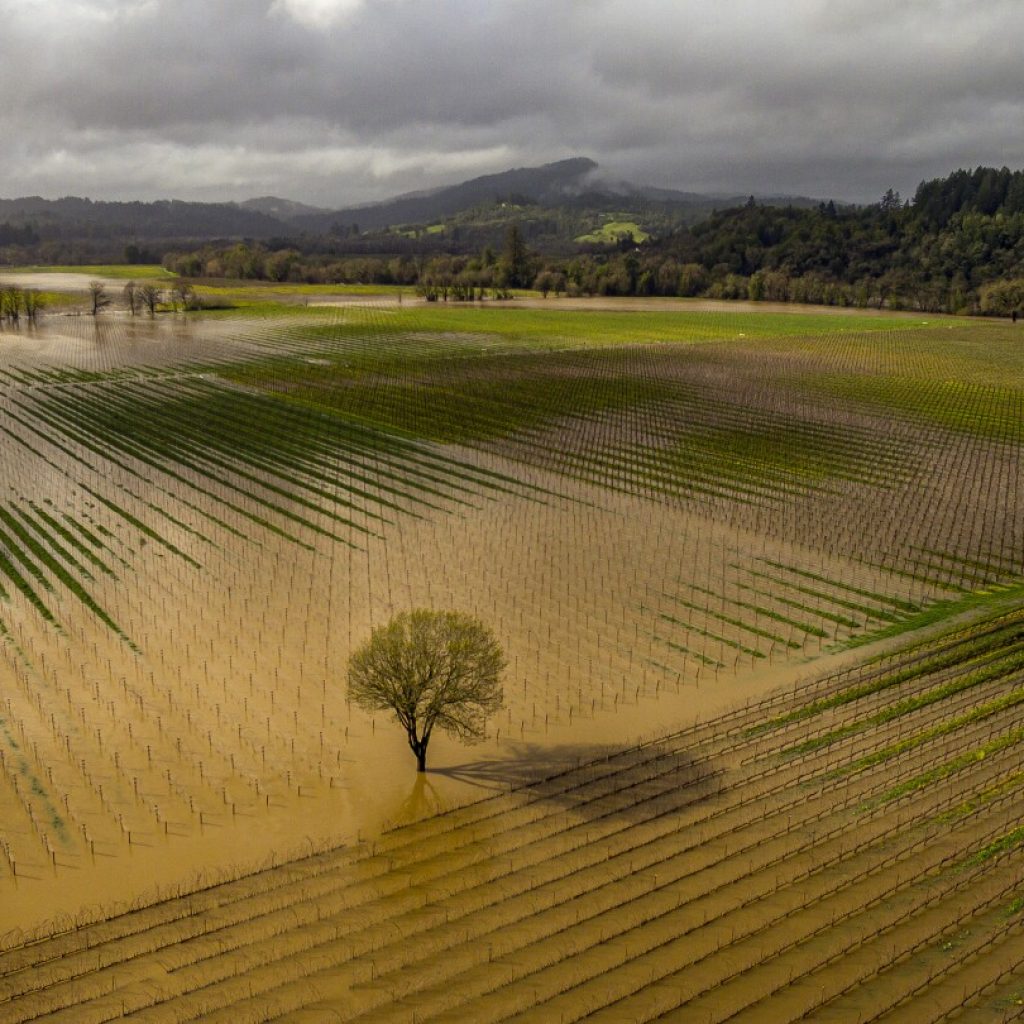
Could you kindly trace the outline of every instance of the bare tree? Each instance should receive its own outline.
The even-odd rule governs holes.
[[[503,652],[490,630],[480,621],[459,612],[420,609],[398,615],[387,624],[373,630],[369,639],[351,655],[349,666],[349,697],[366,711],[392,711],[405,731],[410,748],[416,756],[418,772],[426,771],[426,750],[435,726],[464,742],[476,742],[484,737],[487,716],[502,708],[503,698],[501,676],[506,664]]]
[[[110,305],[111,299],[107,292],[105,287],[101,281],[91,281],[89,284],[89,294],[92,308],[91,312],[94,317],[103,309]]]
[[[151,316],[155,315],[156,307],[162,299],[162,293],[157,287],[151,284],[144,284],[139,290],[139,295],[142,303],[146,308]]]
[[[132,316],[136,315],[140,303],[141,297],[139,288],[135,281],[130,280],[123,286],[123,294],[126,305]]]
[[[171,289],[172,303],[175,307],[180,304],[182,313],[198,307],[198,301],[194,288],[188,281],[177,281]]]
[[[45,300],[42,294],[34,288],[27,288],[22,291],[22,301],[25,313],[28,319],[34,322],[45,304]]]

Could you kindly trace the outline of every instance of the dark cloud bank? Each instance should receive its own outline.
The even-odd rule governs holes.
[[[238,199],[269,193],[336,207],[505,169],[579,155],[593,156],[609,174],[651,184],[709,192],[784,192],[872,200],[889,186],[910,191],[920,179],[979,164],[1024,166],[1024,59],[1024,5],[1017,0],[979,0],[971,5],[935,0],[794,0],[784,3],[676,0],[48,0],[0,0],[0,133],[0,196],[85,194],[94,198]]]

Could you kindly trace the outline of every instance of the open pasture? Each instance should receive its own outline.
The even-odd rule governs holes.
[[[319,309],[263,308],[158,319],[63,317],[0,334],[0,439],[5,457],[0,513],[0,927],[16,964],[24,935],[108,915],[115,907],[204,883],[310,847],[371,888],[411,886],[403,857],[375,856],[373,843],[426,834],[483,811],[453,808],[701,720],[666,756],[694,764],[692,783],[719,771],[699,752],[725,744],[715,714],[732,707],[752,729],[771,715],[755,702],[787,682],[775,715],[795,714],[841,684],[813,679],[805,663],[1019,594],[1024,556],[1021,472],[1024,366],[1019,332],[995,324],[844,315],[639,311],[429,307],[406,302]],[[396,728],[352,710],[344,695],[347,652],[395,612],[422,605],[462,608],[493,627],[510,657],[505,703],[485,744],[471,751],[434,739],[429,783],[414,785],[411,758]],[[848,750],[939,711],[914,691],[890,718],[880,696],[865,697],[879,720],[854,728],[842,701],[743,740],[757,757],[805,756],[835,770]],[[999,673],[941,695],[942,709],[994,705],[984,743],[1001,743],[996,725],[1015,713],[1020,673],[1012,640]],[[835,741],[796,753],[772,746],[777,738],[835,718]],[[612,817],[624,828],[645,822],[635,778],[623,774]],[[638,948],[627,938],[617,955],[639,990],[663,976],[629,966]],[[574,825],[557,847],[569,860],[598,851]],[[873,766],[876,789],[894,774],[892,758]],[[498,801],[530,803],[530,786]],[[842,856],[855,856],[857,835],[847,833]],[[673,776],[673,801],[693,793]],[[940,776],[959,795],[963,773]],[[20,977],[51,976],[31,966]]]

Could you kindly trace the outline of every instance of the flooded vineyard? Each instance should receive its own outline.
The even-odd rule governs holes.
[[[445,310],[364,302],[348,307],[137,318],[60,316],[0,332],[0,933],[0,1020],[106,1020],[119,1004],[142,1019],[397,1019],[531,1019],[722,1020],[779,992],[791,1020],[819,1009],[832,1021],[899,1009],[912,989],[887,966],[905,948],[921,986],[943,976],[929,944],[994,950],[1005,971],[965,969],[964,993],[1013,992],[1023,962],[1002,939],[1018,876],[1020,623],[991,609],[1014,604],[1024,568],[1024,361],[1012,331],[992,325],[831,316],[781,328],[769,313]],[[347,702],[346,659],[374,626],[416,606],[466,610],[492,627],[508,657],[504,707],[476,748],[435,738],[426,780],[418,779],[401,730]],[[987,609],[989,624],[877,658],[906,633]],[[962,899],[978,925],[962,941],[945,910]],[[890,978],[863,997],[858,971]],[[947,1006],[960,981],[936,989]]]

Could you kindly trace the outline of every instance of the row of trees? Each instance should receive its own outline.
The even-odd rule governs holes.
[[[0,319],[15,323],[20,321],[23,316],[30,321],[34,321],[45,306],[44,296],[34,288],[23,288],[0,284]]]
[[[178,281],[169,289],[163,290],[151,283],[126,282],[120,293],[124,308],[133,316],[145,312],[152,316],[160,309],[167,308],[184,311],[199,308],[200,302],[194,287],[189,281]],[[0,320],[16,323],[23,318],[33,322],[46,306],[45,295],[36,289],[0,284]],[[115,300],[104,283],[100,281],[91,281],[88,288],[89,313],[95,317],[113,305]]]
[[[1009,293],[995,284],[1015,280],[1015,276],[996,278],[995,283],[978,279],[981,275],[955,271],[949,274],[924,273],[908,261],[894,266],[863,268],[860,276],[812,266],[800,272],[801,261],[751,260],[758,268],[748,272],[736,268],[738,261],[706,257],[687,260],[656,246],[631,246],[627,252],[581,255],[570,259],[542,260],[528,253],[513,273],[486,253],[479,256],[443,256],[419,260],[404,258],[360,258],[309,267],[297,255],[287,281],[315,284],[370,284],[411,286],[429,300],[455,301],[507,296],[514,287],[531,287],[545,294],[620,296],[674,296],[824,304],[829,305],[958,312],[993,312],[1002,307],[992,299]],[[179,273],[199,268],[198,277],[214,277],[208,261],[202,268],[184,266],[174,258],[166,262]],[[1006,273],[1024,275],[1023,265],[1006,267]]]
[[[184,280],[178,281],[169,289],[165,291],[150,283],[140,283],[130,280],[122,287],[122,297],[125,309],[133,316],[145,311],[151,316],[155,315],[157,309],[168,306],[173,310],[191,310],[199,308],[200,302],[194,287],[190,282]],[[91,281],[89,287],[90,312],[94,317],[113,304],[113,298],[102,281]]]
[[[474,256],[362,258],[308,266],[293,249],[287,280],[314,284],[349,283],[415,286],[424,297],[445,301],[507,295],[512,287],[533,287],[545,294],[630,296],[660,295],[957,312],[1003,312],[1009,291],[995,285],[1024,278],[1024,224],[1002,224],[1003,243],[976,237],[975,215],[963,218],[955,237],[909,244],[900,232],[877,226],[859,235],[847,225],[821,229],[823,214],[758,207],[722,215],[705,231],[644,246],[631,245],[623,251],[544,260],[525,251],[514,260],[487,252]],[[178,272],[201,270],[196,276],[215,276],[216,265],[207,258],[201,267],[183,265],[174,257],[165,263]],[[902,209],[893,217],[905,219]]]
[[[462,284],[468,283],[465,275],[472,275],[474,288],[513,288],[530,286],[537,271],[535,257],[531,257],[519,226],[511,223],[507,228],[501,252],[485,247],[479,255],[441,255],[428,258],[405,255],[340,259],[315,253],[304,253],[292,246],[271,249],[259,243],[237,243],[227,247],[208,245],[191,252],[171,252],[164,257],[163,266],[174,274],[190,278],[225,278],[241,280],[262,280],[281,283],[425,285],[437,289],[452,289],[455,278],[462,276]]]

